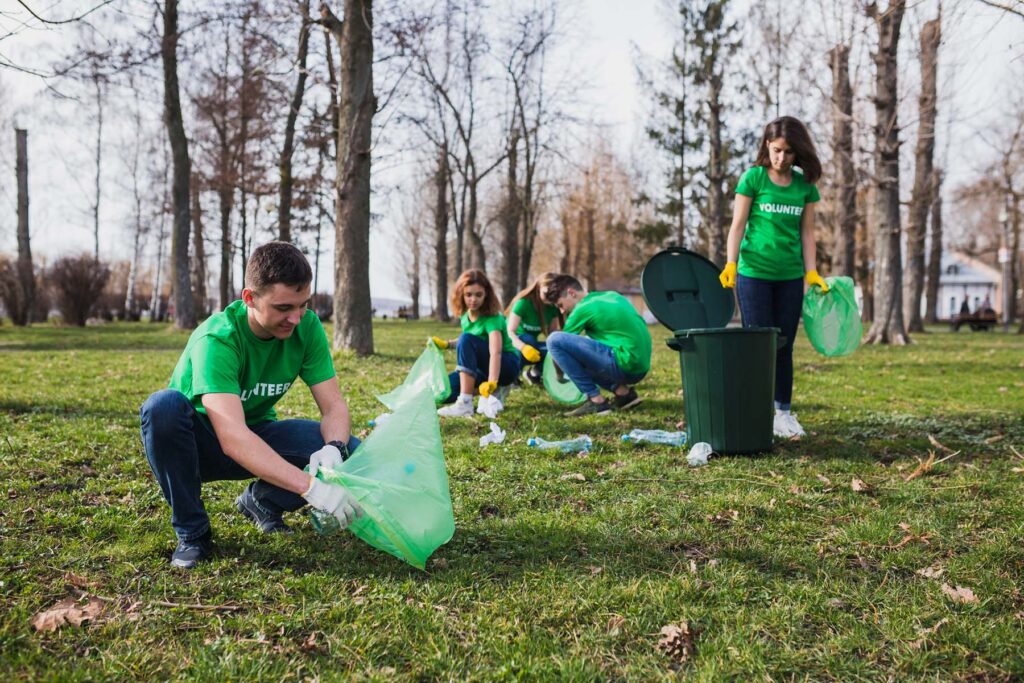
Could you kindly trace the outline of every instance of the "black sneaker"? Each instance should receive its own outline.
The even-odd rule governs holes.
[[[243,493],[236,500],[236,507],[245,517],[254,522],[263,533],[284,533],[289,534],[293,533],[291,529],[284,521],[281,513],[273,513],[262,510],[256,503],[252,496],[251,489],[247,487]]]
[[[542,373],[541,368],[536,364],[528,366],[523,376],[528,383],[532,385],[537,385],[541,383],[542,379]]]
[[[188,541],[180,541],[171,556],[171,564],[176,567],[186,569],[192,569],[198,563],[209,559],[212,553],[212,532],[208,531],[207,533],[196,539]]]
[[[565,416],[572,417],[609,413],[612,409],[611,405],[606,401],[597,403],[588,399],[583,404],[571,411],[565,413]]]
[[[633,407],[639,404],[642,400],[638,395],[635,389],[630,386],[628,393],[621,396],[615,395],[612,401],[612,405],[615,410],[625,410]]]

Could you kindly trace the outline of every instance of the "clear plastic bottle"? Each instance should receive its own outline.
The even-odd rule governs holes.
[[[663,444],[678,447],[685,445],[687,436],[685,432],[672,432],[661,430],[646,430],[634,429],[628,434],[622,435],[622,440],[626,442]]]
[[[549,441],[539,437],[531,437],[526,444],[531,447],[539,448],[543,450],[554,449],[566,453],[585,451],[590,451],[593,445],[591,438],[587,435],[583,435],[574,439],[557,441]]]
[[[340,524],[335,516],[325,511],[310,507],[309,514],[313,528],[318,533],[325,536],[329,536],[341,532]]]

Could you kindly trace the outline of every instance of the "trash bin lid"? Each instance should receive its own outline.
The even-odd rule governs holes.
[[[670,247],[654,255],[645,266],[641,275],[641,291],[648,308],[657,320],[674,332],[698,328],[724,328],[732,318],[735,305],[733,291],[722,287],[719,278],[720,269],[712,261],[697,253],[678,247]]]

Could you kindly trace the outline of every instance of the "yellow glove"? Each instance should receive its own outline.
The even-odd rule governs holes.
[[[443,350],[448,348],[449,344],[447,340],[441,338],[436,336],[431,336],[430,340],[434,345]]]
[[[806,272],[805,277],[805,282],[810,286],[819,286],[822,294],[827,293],[830,289],[824,280],[815,269]]]
[[[521,354],[526,361],[530,363],[537,363],[542,359],[538,350],[529,344],[524,344],[521,350]]]
[[[484,397],[488,397],[497,390],[497,382],[491,381],[487,381],[479,384],[479,391],[480,395]]]
[[[735,288],[736,282],[737,264],[733,261],[729,261],[719,275],[720,282],[723,288]]]

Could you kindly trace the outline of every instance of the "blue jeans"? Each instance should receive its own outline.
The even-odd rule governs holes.
[[[547,348],[560,368],[589,399],[600,394],[599,386],[612,391],[618,386],[634,384],[642,380],[646,373],[638,375],[624,372],[618,365],[612,347],[580,335],[557,331],[550,334],[547,339]]]
[[[451,390],[445,403],[453,403],[461,393],[460,382],[460,372],[465,372],[475,377],[477,384],[488,380],[490,353],[488,339],[463,332],[457,340],[457,361],[456,370],[449,375]],[[522,356],[516,351],[502,351],[498,382],[499,386],[511,385],[517,378],[521,369]]]
[[[150,395],[140,410],[142,440],[150,466],[172,511],[171,523],[180,541],[191,541],[210,531],[210,522],[201,497],[201,487],[204,482],[248,479],[255,476],[224,453],[208,419],[198,413],[185,395],[175,390],[165,389]],[[305,419],[290,419],[250,425],[250,429],[288,462],[301,469],[308,465],[310,455],[324,445],[319,422]],[[258,479],[249,486],[256,505],[270,514],[297,510],[307,503],[301,496]],[[361,441],[352,436],[347,445],[351,453]]]
[[[793,381],[793,346],[801,314],[803,298],[803,279],[777,281],[766,280],[737,275],[737,295],[744,327],[777,327],[785,343],[780,343],[777,349],[775,388],[775,400],[776,408],[788,410],[791,406]]]
[[[547,354],[547,348],[546,343],[538,340],[537,336],[530,333],[524,333],[517,336],[524,343],[529,345],[538,350],[540,354],[540,359],[537,364],[542,364]],[[524,359],[522,361],[523,365],[530,365],[530,363]]]

